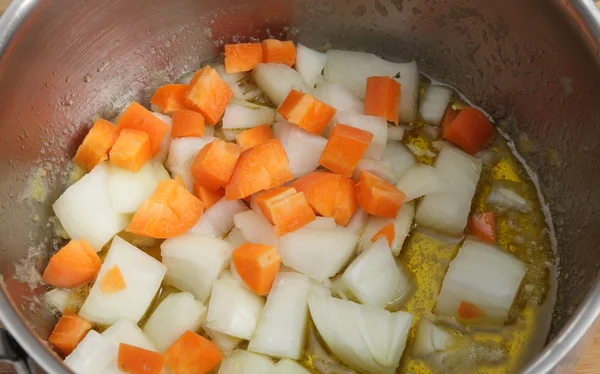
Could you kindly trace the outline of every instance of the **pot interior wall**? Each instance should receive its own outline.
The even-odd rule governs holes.
[[[146,102],[153,89],[198,66],[202,60],[215,56],[226,42],[273,36],[295,39],[316,49],[339,48],[374,52],[393,61],[416,59],[424,72],[455,86],[493,115],[501,127],[513,137],[519,149],[540,178],[541,188],[551,207],[556,227],[561,268],[558,297],[552,332],[556,333],[578,306],[593,283],[599,264],[598,250],[600,218],[600,189],[594,188],[600,178],[596,172],[600,154],[600,81],[596,61],[588,52],[581,39],[550,1],[423,0],[343,0],[319,1],[264,0],[257,2],[234,0],[177,1],[141,0],[91,2],[82,0],[45,0],[30,14],[0,60],[0,128],[2,132],[0,199],[0,273],[11,300],[42,338],[48,337],[55,320],[46,310],[41,296],[45,291],[38,274],[57,245],[52,238],[51,205],[61,191],[60,183],[68,172],[66,166],[94,117],[112,118],[132,98]]]

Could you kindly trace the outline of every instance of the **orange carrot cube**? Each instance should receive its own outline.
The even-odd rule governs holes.
[[[207,66],[196,72],[190,84],[186,97],[186,105],[199,112],[204,116],[205,120],[208,125],[214,125],[220,120],[223,115],[227,105],[233,96],[233,92],[226,82],[224,82],[217,72],[209,66]]]
[[[387,76],[375,76],[367,78],[366,91],[364,105],[364,113],[369,115],[382,117],[398,126],[399,120],[399,107],[401,92],[401,85],[395,80]]]
[[[292,90],[278,109],[278,112],[288,121],[297,125],[305,130],[315,134],[320,135],[327,126],[335,114],[336,110],[328,105],[315,99],[313,96]]]
[[[461,301],[458,308],[458,315],[459,319],[464,320],[470,320],[484,317],[488,314],[485,311],[476,305],[465,301]]]
[[[184,137],[200,137],[204,135],[205,125],[204,117],[200,113],[189,110],[179,110],[173,113],[173,121],[171,135],[173,138]]]
[[[236,140],[237,144],[241,146],[244,150],[253,147],[266,141],[274,138],[270,125],[266,124],[243,131],[236,136]]]
[[[388,242],[389,246],[391,247],[394,239],[395,237],[395,227],[393,222],[390,222],[379,230],[376,234],[372,237],[371,242],[376,242],[379,238],[384,237],[385,237]]]
[[[494,127],[485,115],[478,109],[471,107],[467,107],[460,111],[456,117],[452,122],[446,124],[443,128],[443,138],[465,150],[468,153],[475,154],[483,149],[491,140],[494,135]]]
[[[149,137],[151,152],[151,157],[156,156],[160,150],[163,137],[169,132],[169,126],[137,102],[132,102],[122,114],[118,120],[117,125],[119,132],[125,129],[139,130],[145,132]]]
[[[126,289],[126,284],[122,274],[120,270],[119,266],[115,265],[104,275],[100,281],[100,288],[101,292],[105,294],[109,294],[116,293],[125,289]]]
[[[201,201],[203,205],[205,210],[209,209],[213,205],[222,198],[224,197],[225,193],[224,187],[214,191],[212,191],[197,183],[194,183],[194,192],[196,197]]]
[[[169,347],[165,353],[165,364],[172,374],[205,374],[215,368],[223,360],[223,355],[214,343],[199,335],[191,331],[187,330],[182,335],[174,344]]]
[[[495,224],[495,216],[493,212],[489,211],[487,212],[477,213],[473,215],[469,218],[468,225],[469,232],[483,240],[487,242],[493,243],[496,241]]]
[[[184,84],[167,84],[157,89],[151,98],[150,103],[159,108],[164,113],[169,114],[181,110],[187,109],[185,102],[185,97],[189,86]]]
[[[296,58],[296,47],[292,41],[281,41],[274,39],[267,39],[262,41],[263,61],[266,63],[279,63],[287,65],[291,67],[295,64]]]
[[[134,172],[139,171],[144,164],[151,158],[150,141],[148,134],[142,131],[130,129],[123,129],[120,134],[109,154],[110,156],[109,160],[111,164],[115,165],[127,170]]]
[[[354,170],[366,151],[373,137],[372,133],[356,128],[338,123],[334,128],[319,161],[320,165],[336,173],[347,177],[351,177]]]
[[[75,288],[81,286],[94,279],[102,265],[101,259],[91,245],[84,240],[72,240],[52,256],[42,276],[43,281],[52,286],[64,288]]]
[[[294,188],[286,187],[280,187],[269,191],[257,194],[256,201],[261,210],[270,223],[274,225],[279,236],[295,231],[316,219],[315,215],[302,192],[297,192]]]
[[[126,373],[135,374],[158,374],[162,373],[163,366],[165,362],[165,356],[162,354],[124,343],[120,343],[118,351],[118,359],[117,359],[119,370]]]
[[[192,166],[192,173],[194,177],[195,183],[199,184],[211,191],[216,191],[226,185],[230,180],[243,148],[236,144],[226,142],[220,139],[215,139],[200,150]]]
[[[356,186],[356,195],[358,203],[363,210],[372,215],[390,218],[395,218],[403,203],[405,197],[404,193],[394,186],[368,172],[364,171],[360,174],[359,181]]]
[[[295,189],[291,187],[277,187],[267,191],[257,193],[256,198],[256,203],[264,215],[271,224],[274,224],[273,219],[271,212],[270,205],[276,202],[284,199],[293,195],[297,193]]]
[[[113,146],[119,134],[117,127],[110,122],[103,119],[98,119],[91,128],[78,149],[73,159],[74,163],[81,168],[89,172],[98,164],[108,159],[108,153]]]
[[[77,346],[83,339],[87,333],[93,327],[90,323],[78,315],[67,309],[54,328],[48,340],[49,343],[64,357],[68,356]]]
[[[225,56],[224,60],[225,64],[225,69],[227,73],[235,73],[253,70],[258,64],[263,62],[263,48],[261,43],[241,43],[237,44],[226,44],[224,48]]]
[[[273,283],[280,268],[281,262],[281,258],[274,247],[259,244],[245,243],[232,252],[232,257],[235,268],[241,278],[252,291],[259,295],[264,295],[270,292]]]

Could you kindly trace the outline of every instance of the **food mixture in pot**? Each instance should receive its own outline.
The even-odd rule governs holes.
[[[225,44],[224,59],[206,62],[202,68],[156,90],[147,107],[133,101],[116,119],[96,119],[72,160],[84,177],[68,186],[53,206],[65,245],[51,257],[42,277],[49,286],[48,301],[61,317],[48,340],[75,373],[209,373],[230,374],[515,372],[544,343],[555,294],[551,223],[533,176],[484,112],[468,103],[457,92],[420,74],[416,63],[392,63],[368,53],[334,50],[322,53],[289,41],[266,40],[261,43]]]

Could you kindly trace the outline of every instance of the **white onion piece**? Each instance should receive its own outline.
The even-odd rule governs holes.
[[[219,75],[223,80],[232,90],[235,98],[243,98],[243,94],[242,91],[238,85],[238,81],[242,79],[246,76],[246,73],[241,72],[239,73],[227,73],[223,64],[215,64],[211,66]]]
[[[202,302],[195,300],[193,294],[186,292],[169,294],[158,306],[150,316],[144,326],[144,332],[156,342],[160,352],[164,352],[187,330],[194,332],[199,329],[203,321],[206,309]]]
[[[361,236],[363,232],[369,217],[369,214],[365,212],[362,208],[358,207],[346,226],[346,228],[357,236]]]
[[[335,229],[336,227],[335,219],[331,217],[315,217],[317,218],[313,221],[305,225],[304,228],[315,230],[324,230]]]
[[[180,175],[183,180],[187,190],[193,193],[194,180],[191,169],[197,155],[203,147],[214,140],[215,138],[211,136],[206,136],[202,137],[187,137],[174,139],[170,145],[167,159],[165,165],[173,177]]]
[[[238,135],[244,131],[243,129],[226,129],[220,128],[217,137],[223,140],[232,142],[236,141],[237,135]]]
[[[417,223],[452,236],[457,236],[461,235],[467,223],[472,201],[481,171],[481,162],[461,151],[454,148],[446,147],[441,150],[435,162],[435,168],[444,185],[444,189],[439,192],[426,195],[422,200],[417,210],[416,217]]]
[[[384,180],[389,183],[394,184],[396,177],[392,169],[391,163],[388,161],[378,161],[365,158],[360,160],[357,164],[353,173],[352,178],[356,181],[358,181],[362,172],[362,171],[366,171]]]
[[[259,126],[265,124],[273,124],[275,117],[275,109],[241,100],[232,100],[227,106],[222,121],[222,129],[247,129]]]
[[[124,343],[152,351],[159,352],[156,343],[146,334],[140,328],[137,324],[130,320],[126,319],[121,319],[104,331],[101,335],[111,340],[117,348],[120,343]],[[118,356],[118,348],[115,351],[115,356]]]
[[[281,359],[275,366],[275,374],[310,374],[310,371],[309,371],[297,362],[289,359]]]
[[[332,283],[330,288],[332,295],[335,295],[344,300],[358,300],[343,279],[343,273],[342,275],[335,277]]]
[[[264,306],[264,299],[261,297],[243,288],[234,280],[217,280],[214,284],[210,300],[206,326],[216,331],[235,337],[248,340],[252,337]]]
[[[166,240],[161,246],[162,261],[168,268],[165,279],[167,283],[183,291],[192,293],[198,301],[203,302],[209,297],[214,282],[225,268],[230,259],[233,248],[229,243],[223,240],[190,233],[186,233],[179,236]]]
[[[426,195],[439,192],[444,189],[444,181],[438,174],[435,168],[424,164],[416,163],[398,180],[396,187],[406,195],[404,201],[404,202],[408,202]]]
[[[310,278],[310,283],[309,294],[314,294],[322,296],[331,296],[331,291],[329,287],[328,287],[323,283]],[[292,271],[294,271],[293,268]],[[279,271],[282,272],[282,270]]]
[[[289,162],[290,169],[295,178],[300,177],[313,171],[318,168],[321,155],[327,143],[327,139],[321,136],[310,133],[293,124],[283,121],[273,124],[273,133],[275,138],[279,139],[286,152]]]
[[[402,140],[404,136],[405,130],[403,127],[391,125],[392,126],[388,126],[388,138],[387,136],[388,141],[400,141]]]
[[[399,142],[388,142],[385,147],[384,154],[383,152],[382,160],[390,163],[397,180],[403,176],[416,162],[414,155],[408,150],[406,146]]]
[[[328,60],[324,70],[324,74],[325,78],[332,82],[340,84],[362,99],[365,95],[367,78],[373,76],[388,76],[393,77],[400,73],[400,77],[395,79],[402,84],[399,108],[399,119],[408,123],[417,119],[417,103],[419,95],[419,82],[420,78],[416,62],[402,63],[394,63],[386,61],[372,54],[352,51],[328,50],[327,55]]]
[[[166,271],[166,267],[155,259],[119,237],[115,237],[112,242],[107,255],[99,272],[97,279],[92,288],[79,313],[81,317],[93,323],[109,325],[124,317],[136,322],[140,320],[150,305],[160,286]],[[100,288],[100,284],[105,274],[115,266],[119,268],[127,288],[115,293],[103,293]]]
[[[487,202],[490,204],[495,205],[503,209],[515,209],[522,212],[526,213],[531,211],[531,207],[528,201],[516,192],[508,188],[502,187],[495,185],[492,189],[490,193],[487,198]]]
[[[325,53],[318,52],[303,45],[298,42],[296,52],[296,57],[295,68],[303,79],[308,89],[312,89],[315,85],[317,78],[321,73],[327,61],[327,57]]]
[[[437,325],[427,318],[422,318],[419,322],[417,326],[412,346],[412,350],[411,354],[416,358],[424,358],[434,353],[446,351],[454,347],[457,343],[457,339],[452,334],[442,327]]]
[[[52,206],[57,217],[70,238],[76,240],[85,239],[96,251],[100,251],[104,245],[116,234],[126,228],[130,219],[125,215],[119,213],[113,208],[109,190],[108,177],[108,163],[102,163],[96,166],[93,170],[67,189]]]
[[[45,294],[45,298],[48,303],[57,310],[61,313],[64,313],[65,309],[69,303],[69,301],[72,291],[67,290],[63,289],[56,288],[49,291]]]
[[[373,136],[372,140],[363,156],[365,158],[376,160],[381,160],[386,147],[387,137],[387,124],[384,118],[366,115],[343,111],[337,111],[324,133],[328,137],[336,124],[343,124],[363,130],[371,133]]]
[[[373,237],[385,226],[390,223],[394,223],[394,228],[395,236],[392,242],[391,249],[394,256],[398,256],[409,233],[412,226],[415,214],[415,206],[413,202],[409,202],[403,204],[396,217],[392,219],[383,217],[370,216],[365,227],[358,245],[359,251],[362,251],[371,246]]]
[[[116,358],[114,355],[114,345],[112,341],[91,329],[70,355],[66,357],[63,363],[76,374],[103,374],[107,368]]]
[[[344,272],[342,278],[344,282],[352,292],[363,304],[370,305],[381,308],[385,308],[395,298],[397,285],[400,283],[400,274],[397,268],[386,238],[380,238],[356,258],[352,262]]]
[[[353,253],[358,237],[358,236],[343,227],[336,227],[335,229],[325,230],[314,230],[302,228],[286,235],[281,238],[278,250],[282,258],[283,264],[289,266],[302,273],[307,275],[316,280],[322,281],[337,274],[347,262]]]
[[[513,255],[493,246],[469,239],[467,239],[459,250],[457,256],[450,264],[442,285],[434,312],[440,315],[457,317],[460,303],[464,301],[475,305],[486,312],[486,316],[481,319],[477,318],[477,323],[503,324],[507,316],[527,270],[527,266]]]
[[[234,227],[229,233],[225,239],[227,241],[231,244],[234,249],[237,248],[246,242],[244,238],[243,237],[241,229]]]
[[[367,373],[392,373],[397,368],[404,349],[413,318],[412,314],[401,312],[391,313],[385,310],[334,298],[309,295],[308,300],[311,316],[319,333],[332,352],[344,363]]]
[[[248,347],[250,351],[264,354],[270,357],[300,359],[304,345],[308,310],[307,305],[307,298],[310,287],[310,282],[307,276],[297,273],[283,273],[279,272],[270,291],[259,321]]]
[[[222,333],[214,330],[207,327],[203,327],[204,331],[208,334],[212,341],[219,349],[225,356],[229,356],[234,350],[242,341],[242,339],[236,338]]]
[[[400,310],[409,299],[415,290],[415,286],[413,283],[413,279],[412,275],[406,266],[397,258],[395,260],[395,264],[398,270],[400,277],[399,281],[395,288],[395,293],[392,299],[388,304],[386,308],[391,311],[396,311]]]
[[[355,96],[340,84],[326,82],[315,89],[312,94],[316,99],[334,108],[339,111],[346,111],[360,114],[364,114],[364,103]]]
[[[132,213],[136,212],[140,205],[152,195],[161,180],[170,179],[169,174],[161,163],[150,161],[145,163],[138,172],[132,172],[114,165],[108,165],[108,180],[109,190],[113,207],[118,213]]]
[[[224,270],[220,275],[218,279],[223,280],[234,280],[234,278],[231,271],[229,270]]]
[[[452,96],[452,90],[447,87],[436,85],[428,85],[425,89],[421,99],[420,110],[421,118],[427,123],[438,125],[440,124],[444,114]]]
[[[272,103],[278,106],[283,102],[292,89],[303,92],[309,92],[300,74],[295,70],[284,64],[270,63],[261,63],[256,66],[251,75],[259,88],[269,99]]]
[[[191,233],[215,237],[224,237],[234,226],[234,216],[238,213],[248,210],[245,204],[240,200],[232,200],[230,201],[223,197],[202,214],[199,220],[189,231]]]
[[[152,160],[160,163],[164,163],[167,157],[167,154],[169,150],[170,144],[172,140],[171,134],[172,126],[172,118],[167,115],[159,113],[161,111],[156,111],[153,109],[151,113],[168,125],[168,130],[162,139],[160,149],[156,156]]]
[[[190,71],[180,76],[175,82],[175,83],[189,85],[195,73],[195,71]]]
[[[235,350],[231,355],[225,358],[221,364],[218,374],[275,374],[275,364],[270,358],[244,350]]]
[[[244,212],[236,214],[234,218],[235,227],[239,228],[245,241],[257,244],[262,244],[277,247],[279,243],[279,239],[275,232],[275,228],[269,223],[265,217],[253,210],[249,210]]]

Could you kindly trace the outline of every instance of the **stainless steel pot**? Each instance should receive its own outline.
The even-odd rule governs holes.
[[[0,293],[0,318],[9,332],[46,373],[68,373],[44,341],[56,320],[43,306],[44,287],[39,283],[39,273],[53,249],[50,205],[57,196],[66,166],[94,116],[110,118],[130,99],[145,101],[154,88],[199,65],[200,61],[218,54],[224,42],[271,36],[291,37],[318,49],[334,47],[375,52],[390,60],[416,59],[423,71],[457,87],[495,116],[500,126],[514,138],[520,151],[538,174],[543,193],[550,204],[556,227],[560,261],[559,291],[551,332],[546,348],[523,368],[524,373],[569,372],[589,340],[595,320],[600,313],[600,286],[595,280],[600,263],[600,215],[599,163],[600,159],[600,15],[591,0],[368,0],[263,0],[256,2],[241,0],[104,0],[15,0],[0,21],[0,131],[0,271],[4,291]],[[0,360],[16,362],[19,373],[34,369],[31,361],[22,361],[23,355],[4,333],[0,335]]]

